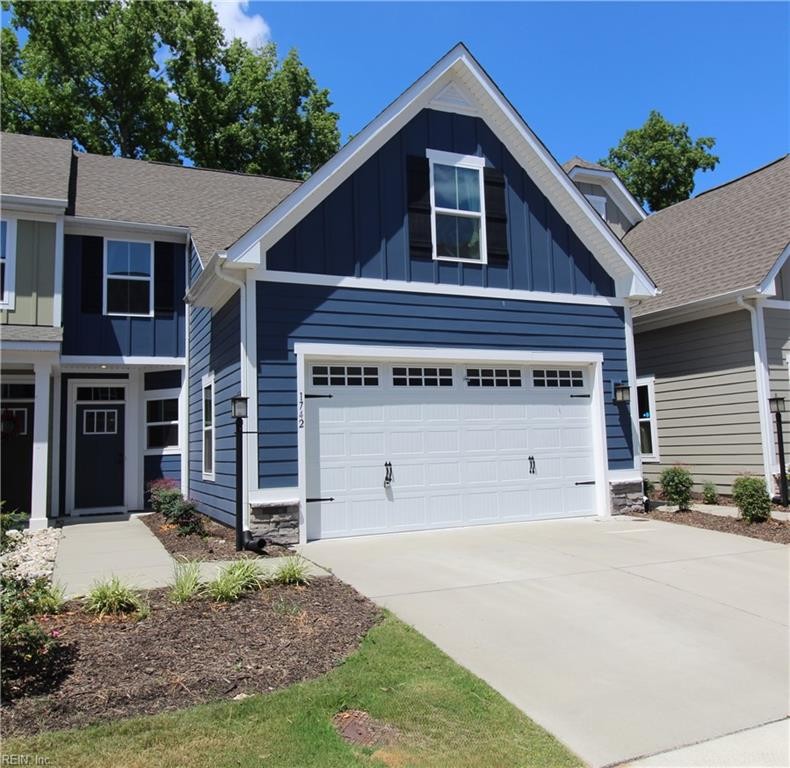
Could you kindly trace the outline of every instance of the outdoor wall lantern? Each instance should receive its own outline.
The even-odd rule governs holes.
[[[769,403],[770,411],[775,414],[778,452],[780,481],[780,502],[782,506],[788,507],[788,485],[784,444],[783,434],[782,413],[785,412],[785,398],[775,395],[769,398]]]
[[[614,383],[614,402],[620,404],[626,404],[630,402],[630,387],[628,383],[624,382]]]
[[[248,400],[246,397],[239,396],[231,397],[231,403],[232,417],[235,419],[243,419],[247,417],[248,410],[247,406]]]

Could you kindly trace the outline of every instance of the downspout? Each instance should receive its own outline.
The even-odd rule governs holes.
[[[242,397],[247,397],[247,386],[244,363],[247,355],[247,324],[246,301],[246,285],[245,281],[230,276],[222,270],[221,265],[226,256],[218,254],[219,258],[214,262],[214,273],[219,279],[238,287],[240,294],[240,392]],[[249,522],[248,503],[244,503],[243,508],[242,518],[236,520],[237,536],[237,548],[240,543],[245,550],[262,553],[266,543],[264,539],[253,537],[249,528]],[[242,467],[247,467],[242,444],[242,449],[236,459],[241,463]],[[245,499],[247,496],[245,482],[243,491]]]
[[[764,470],[764,476],[767,492],[773,495],[772,452],[773,435],[768,405],[769,390],[765,364],[766,355],[764,330],[762,326],[762,316],[757,307],[753,306],[744,300],[743,295],[739,295],[736,300],[738,305],[750,312],[751,320],[752,340],[758,400],[758,412],[759,416]]]

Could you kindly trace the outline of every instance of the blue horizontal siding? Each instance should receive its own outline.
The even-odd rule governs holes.
[[[182,300],[186,290],[186,266],[184,245],[166,244],[172,248],[172,256],[175,261],[174,282],[175,312],[157,313],[152,317],[120,317],[82,312],[82,251],[83,237],[79,235],[66,235],[64,250],[63,321],[64,334],[62,351],[64,355],[123,356],[150,356],[183,357],[185,353],[185,306]]]
[[[235,426],[231,416],[230,399],[240,393],[240,301],[238,291],[223,307],[215,312],[204,308],[190,308],[189,387],[189,494],[201,511],[225,524],[233,524],[235,517]],[[202,376],[214,372],[215,418],[215,481],[204,480],[202,476]]]
[[[294,342],[306,342],[372,345],[455,347],[483,349],[600,351],[604,356],[604,387],[610,392],[611,382],[627,380],[627,369],[623,309],[614,307],[495,299],[259,282],[257,286],[257,320],[259,459],[259,478],[261,488],[297,485],[297,402]],[[606,402],[606,425],[609,468],[614,469],[633,467],[631,431],[628,409]]]
[[[613,281],[524,170],[480,118],[424,109],[312,212],[303,219],[267,252],[268,269],[421,282],[611,296],[615,294]],[[406,188],[406,158],[410,155],[424,156],[428,148],[484,157],[488,166],[500,169],[505,175],[510,260],[507,266],[439,262],[412,259],[409,254]]]

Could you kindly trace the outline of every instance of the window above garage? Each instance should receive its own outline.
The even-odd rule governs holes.
[[[377,366],[357,365],[313,365],[311,370],[312,376],[312,385],[317,386],[379,386],[379,370]]]
[[[580,388],[584,386],[584,375],[582,369],[536,369],[532,371],[533,379],[533,386],[539,388]]]

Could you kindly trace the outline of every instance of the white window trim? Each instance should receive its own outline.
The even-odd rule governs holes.
[[[129,317],[154,317],[154,241],[128,238],[103,237],[103,267],[102,284],[103,296],[102,311],[104,316]],[[147,244],[149,248],[150,277],[126,276],[109,276],[108,271],[108,245],[110,241],[125,243],[138,243]],[[107,308],[108,293],[107,289],[108,281],[113,279],[130,281],[149,282],[149,313],[109,312]]]
[[[203,480],[211,481],[215,481],[216,465],[216,410],[214,373],[203,375],[201,383],[201,468]],[[205,468],[205,432],[208,429],[205,424],[205,389],[211,386],[211,452],[212,456],[211,471],[207,472]]]
[[[0,298],[0,309],[10,311],[15,310],[15,288],[17,245],[17,218],[4,215],[1,220],[6,223],[6,252],[5,289],[4,293]]]
[[[585,196],[592,206],[604,220],[606,220],[607,212],[607,199],[605,195],[585,194]]]
[[[431,219],[432,257],[434,261],[439,261],[455,263],[487,264],[487,251],[484,178],[483,170],[485,166],[485,158],[472,155],[464,155],[437,150],[427,149],[426,156],[429,161],[429,172]],[[434,172],[434,167],[436,163],[446,165],[477,170],[479,179],[480,211],[476,212],[437,207],[435,203]],[[479,218],[480,222],[480,259],[474,259],[438,256],[437,251],[436,213],[460,217]]]
[[[111,408],[91,408],[83,410],[83,418],[82,435],[114,435],[118,434],[118,410]],[[95,415],[103,412],[105,420],[105,429],[100,432],[95,430]],[[110,431],[106,429],[107,413],[113,413],[115,417],[114,429]],[[87,416],[90,412],[94,414],[94,431],[88,431],[87,426]]]
[[[144,451],[144,455],[177,455],[182,453],[182,430],[180,428],[180,423],[182,418],[181,403],[181,388],[168,388],[170,389],[152,390],[146,390],[144,396],[144,404],[143,419],[144,435],[143,439]],[[178,403],[178,418],[176,421],[154,422],[148,422],[147,415],[147,406],[149,401],[165,399],[175,399]],[[179,437],[177,445],[161,448],[148,448],[148,427],[159,425],[172,425],[173,423],[179,426],[178,433]]]
[[[655,376],[648,377],[641,377],[636,380],[637,394],[636,412],[637,418],[637,425],[640,426],[642,422],[649,421],[640,417],[638,403],[638,388],[645,385],[648,389],[648,398],[650,410],[650,427],[653,452],[648,454],[641,453],[642,462],[647,463],[660,463],[660,452],[658,442],[657,415],[656,410],[655,385]],[[641,445],[638,446],[641,452]]]

